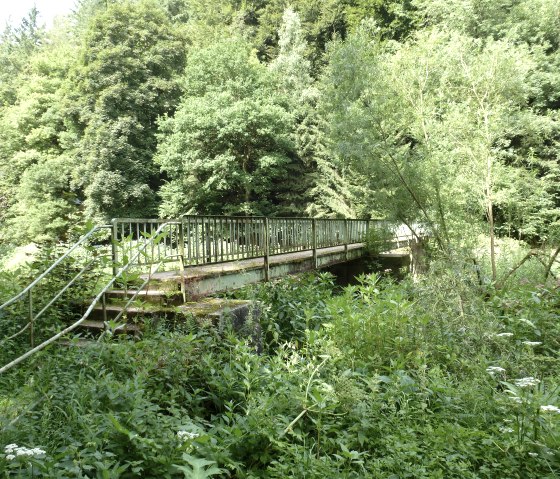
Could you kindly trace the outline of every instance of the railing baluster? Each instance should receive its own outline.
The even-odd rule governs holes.
[[[200,238],[198,229],[198,219],[199,218],[195,217],[194,218],[195,224],[194,222],[195,232],[194,239],[196,246],[196,257],[195,264],[197,265],[199,264],[200,250]]]
[[[217,224],[217,220],[214,216],[213,220],[212,237],[213,242],[212,240],[214,250],[214,254],[215,262],[218,262],[218,251]]]
[[[186,242],[187,250],[187,261],[190,265],[192,256],[191,251],[192,242],[191,229],[191,224],[190,217],[186,216],[187,226]],[[184,225],[185,217],[182,217],[181,221],[182,221]]]
[[[126,235],[130,238],[129,240],[129,244],[130,250],[129,257],[133,256],[132,255],[133,242],[132,235],[133,237],[132,230],[132,223],[130,220],[128,223],[128,235]]]
[[[178,254],[181,256],[182,266],[184,270],[185,257],[184,226],[184,221],[182,217],[178,226],[178,239],[177,237],[178,245]]]
[[[316,220],[314,217],[312,220],[312,234],[313,246],[312,244],[313,250],[313,265],[314,269],[317,269],[318,264],[317,255],[317,229]]]
[[[212,240],[210,224],[211,222],[211,218],[206,218],[205,225],[205,231],[206,253],[206,262],[211,264],[212,260]]]
[[[117,239],[118,233],[117,220],[116,218],[112,220],[111,237],[112,262],[112,268],[113,276],[116,276],[117,271],[118,255]]]
[[[348,261],[348,251],[349,239],[348,224],[348,220],[344,218],[344,246],[345,256],[345,260]]]
[[[265,218],[263,227],[264,247],[264,279],[268,282],[270,278],[269,277],[270,272],[269,265],[269,249],[270,245],[269,228],[269,222],[268,218]]]
[[[103,295],[101,297],[102,307],[102,311],[103,319],[104,323],[107,323],[107,318],[106,299],[106,295],[104,292]]]
[[[228,223],[228,227],[229,231],[227,247],[228,247],[228,260],[232,260],[233,258],[233,220],[229,218]]]
[[[121,223],[121,236],[120,240],[122,243],[121,242],[121,247],[123,254],[123,261],[124,259],[124,255],[125,257],[128,253],[126,249],[125,242],[124,237],[125,239],[124,228],[124,223]]]

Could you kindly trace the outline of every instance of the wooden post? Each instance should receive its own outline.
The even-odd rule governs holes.
[[[267,216],[264,220],[264,233],[263,231],[264,237],[264,278],[267,283],[270,278],[269,256],[270,252],[270,239],[269,224],[269,220]]]
[[[312,238],[313,260],[313,265],[314,269],[317,269],[318,265],[317,250],[317,237],[316,220],[314,217],[312,220]]]

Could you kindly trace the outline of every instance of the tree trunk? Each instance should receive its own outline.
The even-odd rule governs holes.
[[[487,216],[490,239],[490,255],[492,274],[492,281],[496,283],[497,277],[496,258],[494,225],[492,191],[492,158],[489,154],[487,158],[486,190]]]
[[[548,262],[546,265],[544,275],[544,280],[546,281],[551,273],[551,270],[553,266],[556,259],[560,253],[560,245],[553,253]]]

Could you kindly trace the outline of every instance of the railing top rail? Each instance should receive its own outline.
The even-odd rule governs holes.
[[[263,220],[267,218],[264,216],[230,215],[218,215],[196,214],[184,214],[179,217],[182,218],[212,218],[235,219],[249,220],[253,219],[258,220]]]
[[[27,294],[45,277],[65,259],[77,248],[81,245],[95,233],[100,230],[110,228],[110,225],[100,225],[92,228],[89,232],[84,235],[75,243],[72,246],[65,254],[60,257],[48,268],[25,288],[22,291],[0,306],[0,310],[16,302]]]
[[[181,219],[155,218],[157,219],[151,218],[113,218],[110,223],[118,222],[141,223],[159,223],[176,224],[180,223]]]
[[[307,217],[285,216],[253,216],[231,215],[217,215],[195,214],[184,214],[177,218],[113,218],[112,222],[152,223],[175,222],[180,222],[182,218],[205,218],[228,219],[251,220],[262,220],[266,219],[273,220],[304,220],[309,221],[313,220],[320,221],[365,221],[380,222],[385,220],[362,218],[321,218]]]

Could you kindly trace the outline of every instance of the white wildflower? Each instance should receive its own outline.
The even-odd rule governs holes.
[[[494,374],[501,373],[505,372],[505,369],[501,367],[497,366],[491,366],[487,368],[486,367],[486,372],[493,376]]]
[[[519,379],[518,379],[514,381],[514,383],[517,387],[524,388],[531,387],[535,386],[540,383],[540,380],[536,378],[532,377],[527,377]]]
[[[505,332],[501,333],[495,334],[495,337],[509,337],[513,336],[513,333],[508,332]]]
[[[502,433],[512,433],[515,431],[510,427],[500,427],[499,430]]]
[[[520,404],[522,403],[522,399],[519,397],[515,396],[511,396],[510,398],[509,396],[509,399],[518,404]]]
[[[542,342],[534,341],[522,341],[522,344],[529,346],[537,346],[542,344]]]
[[[5,452],[9,454],[6,457],[6,459],[11,460],[17,457],[24,456],[33,457],[43,455],[47,453],[39,448],[28,448],[23,446],[19,446],[16,444],[11,444],[5,447]]]
[[[532,452],[527,453],[529,454],[529,456],[533,457],[537,457],[538,455],[538,453]]]
[[[194,439],[199,436],[199,434],[191,432],[182,430],[177,432],[177,435],[180,440],[185,441]]]
[[[540,410],[544,412],[553,412],[559,414],[560,414],[560,408],[557,407],[553,405],[542,405],[541,407],[540,405]]]

